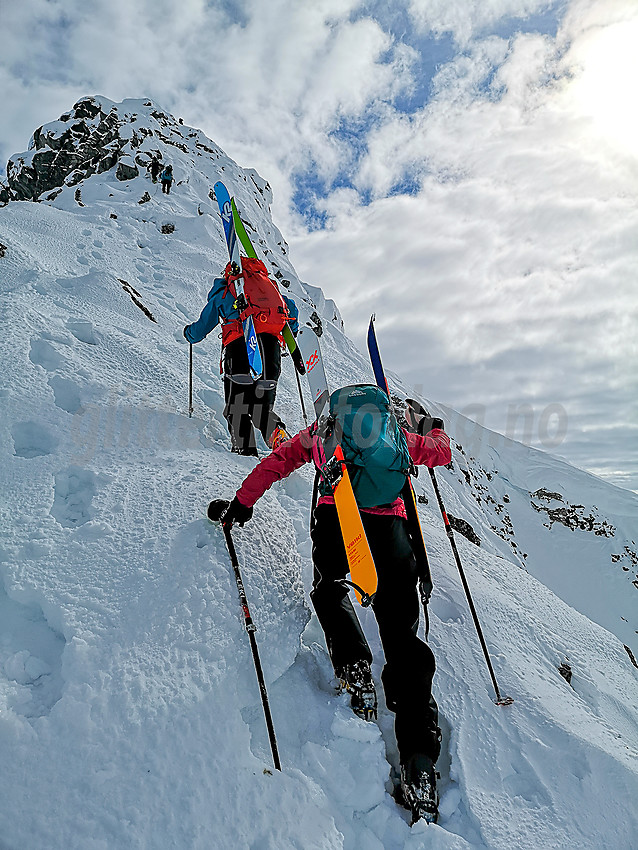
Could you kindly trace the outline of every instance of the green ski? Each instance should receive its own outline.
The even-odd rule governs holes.
[[[246,254],[250,258],[258,258],[254,248],[239,214],[234,199],[232,197],[231,202],[235,231]],[[293,360],[296,369],[301,375],[305,374],[305,366],[294,336],[287,323],[282,332],[282,336]]]

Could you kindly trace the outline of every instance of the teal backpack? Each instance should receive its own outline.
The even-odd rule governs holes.
[[[326,456],[331,456],[337,444],[341,445],[357,503],[362,508],[389,505],[399,497],[412,467],[412,463],[405,435],[391,411],[391,405],[387,394],[376,385],[361,384],[343,387],[330,395],[329,414],[321,435]],[[322,483],[319,488],[323,495],[329,494],[329,489]]]

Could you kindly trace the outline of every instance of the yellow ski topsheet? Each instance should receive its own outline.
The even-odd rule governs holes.
[[[370,598],[377,590],[377,575],[371,551],[367,539],[346,466],[342,463],[343,474],[333,493],[337,510],[347,557],[351,579],[353,584],[358,586]],[[334,453],[338,460],[343,461],[343,454],[341,446],[337,446]],[[355,587],[355,594],[359,603],[363,605],[361,593]]]

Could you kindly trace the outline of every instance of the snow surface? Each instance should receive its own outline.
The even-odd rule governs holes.
[[[221,226],[208,191],[217,179],[225,180],[272,270],[281,272],[307,321],[313,313],[322,318],[322,343],[331,386],[373,379],[366,356],[344,335],[336,306],[298,280],[269,212],[270,189],[254,170],[240,168],[200,132],[174,123],[171,133],[189,153],[149,136],[143,145],[174,161],[175,186],[168,198],[144,176],[120,184],[111,171],[82,182],[82,208],[68,186],[50,203],[13,202],[0,211],[2,312],[0,626],[0,849],[109,850],[116,848],[308,848],[362,850],[477,848],[638,848],[638,674],[623,643],[637,653],[637,497],[542,453],[484,431],[470,443],[456,434],[452,469],[437,472],[448,512],[470,523],[482,545],[455,536],[501,689],[515,699],[512,707],[495,706],[494,693],[429,481],[423,474],[415,484],[435,582],[429,637],[438,662],[435,686],[443,730],[440,823],[414,825],[390,794],[397,761],[390,715],[381,696],[379,724],[362,722],[335,691],[323,638],[308,601],[311,578],[309,511],[312,470],[307,467],[273,488],[258,505],[252,523],[234,533],[265,674],[283,769],[274,771],[249,647],[222,533],[203,517],[209,498],[231,495],[255,461],[231,455],[224,419],[217,335],[194,348],[194,416],[188,418],[188,350],[181,327],[198,316],[211,282],[226,261]],[[276,407],[291,430],[303,427],[295,375],[286,359]],[[383,658],[371,612],[360,613],[376,657],[373,671],[378,681]],[[153,128],[145,101],[126,101],[124,108]],[[547,512],[563,507],[584,526],[571,530]],[[450,421],[452,413],[425,399],[424,404]],[[571,685],[557,671],[563,662],[572,666]],[[406,397],[399,377],[390,375],[393,392]]]

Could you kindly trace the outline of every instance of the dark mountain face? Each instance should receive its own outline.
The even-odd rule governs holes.
[[[105,98],[85,97],[78,101],[71,111],[63,114],[57,121],[41,126],[34,132],[29,151],[12,157],[7,164],[7,186],[0,187],[0,201],[21,200],[38,200],[43,194],[67,186],[74,186],[89,176],[114,169],[117,179],[123,181],[132,179],[148,166],[153,152],[146,147],[143,153],[139,149],[146,138],[156,135],[165,141],[178,125],[175,119],[156,109],[151,101],[130,101],[132,105],[143,104],[145,115],[123,109],[126,104],[115,104]]]

